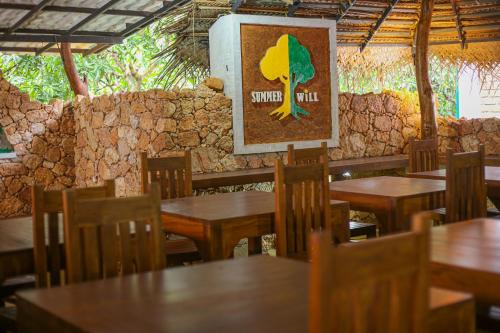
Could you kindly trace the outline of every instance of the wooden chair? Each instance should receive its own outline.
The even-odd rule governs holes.
[[[62,191],[58,190],[44,191],[42,186],[34,185],[32,188],[32,211],[35,273],[34,280],[37,282],[31,286],[41,288],[56,286],[63,284],[65,261],[64,251],[62,250],[60,241],[62,238],[63,231],[61,228],[59,216],[63,211],[62,196]],[[90,198],[113,197],[115,193],[115,184],[113,180],[105,181],[105,185],[97,187],[81,188],[73,190],[80,198]],[[0,332],[4,331],[15,332],[17,328],[16,321],[16,307],[0,308]]]
[[[37,288],[42,288],[60,285],[62,281],[61,277],[61,273],[64,267],[64,252],[60,241],[64,238],[59,217],[63,212],[63,195],[61,190],[44,191],[41,186],[35,185],[32,189],[33,232],[34,248],[35,272],[37,284]],[[115,196],[115,184],[114,180],[106,180],[104,186],[73,189],[74,193],[81,199],[102,198]]]
[[[322,142],[320,147],[300,149],[295,149],[293,144],[288,144],[288,165],[306,165],[323,162],[329,163],[327,142]],[[372,223],[367,223],[355,221],[350,221],[349,223],[350,237],[366,236],[368,238],[376,237],[376,225]]]
[[[166,266],[165,260],[161,220],[161,203],[158,185],[153,184],[150,193],[139,197],[88,199],[82,199],[75,190],[68,190],[63,193],[66,260],[68,283],[75,283],[91,280],[101,279],[139,272],[162,269]]]
[[[330,235],[323,233],[314,233],[311,238],[311,255],[309,328],[309,333],[351,332],[364,333],[373,332],[396,333],[417,333],[428,332],[427,321],[429,310],[430,224],[422,219],[415,219],[412,226],[412,231],[357,243],[333,247],[330,240]]]
[[[486,217],[487,207],[487,203],[485,175],[485,154],[484,145],[479,145],[479,151],[462,153],[454,153],[453,149],[448,149],[446,165],[447,172],[446,183],[445,209],[439,209],[434,211],[439,216],[439,220],[449,223],[483,217]]]
[[[420,172],[436,170],[439,168],[438,147],[438,139],[434,138],[422,140],[417,140],[414,138],[410,138],[409,143],[409,172]]]
[[[158,158],[148,158],[146,152],[141,152],[141,175],[142,193],[147,193],[148,186],[153,182],[157,182],[160,184],[162,200],[192,196],[192,176],[191,155],[191,151],[186,151],[180,155]],[[201,260],[201,257],[194,242],[190,239],[177,237],[176,239],[168,239],[166,243],[167,262],[172,266],[181,265],[185,262],[191,262]]]
[[[172,156],[160,158],[148,158],[146,152],[141,152],[141,168],[142,192],[146,194],[149,184],[157,181],[160,185],[162,200],[192,196],[192,178],[191,155],[191,151],[185,151],[181,156]]]
[[[330,241],[333,241],[331,219],[328,174],[328,166],[325,162],[307,165],[297,165],[285,166],[279,158],[275,163],[275,203],[276,207],[275,212],[276,250],[278,256],[285,256],[304,260],[308,258],[309,234],[314,230],[330,230]]]

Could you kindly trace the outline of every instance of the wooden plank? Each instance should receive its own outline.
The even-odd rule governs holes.
[[[204,189],[213,187],[230,186],[274,181],[274,168],[260,168],[256,169],[252,169],[215,173],[197,174],[192,176],[193,184],[193,189]],[[408,165],[408,155],[396,155],[392,156],[377,157],[335,161],[329,161],[329,170],[331,176],[348,172],[379,171],[406,168]]]
[[[111,330],[122,332],[142,332],[146,326],[149,331],[198,332],[201,327],[208,332],[307,332],[308,318],[308,294],[309,264],[302,262],[265,256],[255,256],[236,260],[229,260],[175,269],[170,269],[133,276],[74,285],[50,290],[36,290],[20,292],[18,304],[18,313],[21,325],[20,332],[107,332]],[[473,301],[469,295],[450,291],[438,291],[432,287],[430,291],[430,319],[434,324],[437,310],[445,324],[457,326],[449,317],[442,318],[443,308]],[[444,332],[437,329],[430,332]]]

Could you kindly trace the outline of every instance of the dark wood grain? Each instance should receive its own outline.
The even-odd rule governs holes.
[[[63,194],[66,264],[67,283],[77,283],[85,281],[108,278],[126,274],[162,269],[165,267],[164,239],[161,230],[160,205],[161,200],[159,184],[154,183],[150,188],[150,192],[141,196],[121,198],[102,198],[94,199],[82,198],[79,194],[78,189],[65,190]]]
[[[390,177],[384,176],[380,177],[365,178],[341,181],[337,181],[330,183],[331,198],[339,200],[348,201],[351,209],[355,210],[366,211],[375,213],[380,224],[380,229],[381,233],[386,233],[408,229],[408,224],[410,216],[419,211],[434,209],[439,208],[444,199],[445,187],[445,182],[440,180],[418,179],[399,177]],[[434,200],[435,197],[439,197],[439,200]]]
[[[328,230],[330,242],[333,241],[330,207],[328,172],[326,162],[322,162],[310,164],[292,165],[284,166],[282,161],[277,159],[275,170],[275,216],[276,250],[277,255],[305,260],[308,258],[310,235],[312,231]]]
[[[429,313],[429,286],[430,234],[431,222],[418,218],[413,221],[411,231],[358,243],[333,246],[329,233],[317,232],[312,234],[310,255],[311,263],[310,284],[309,333],[344,332],[357,332],[361,333],[376,332],[396,333],[405,332],[419,333],[428,331],[427,325]],[[471,310],[470,317],[475,315]]]
[[[209,260],[222,259],[231,257],[234,248],[241,239],[258,237],[269,234],[274,233],[274,223],[275,201],[274,194],[270,192],[248,191],[246,192],[234,192],[211,195],[166,200],[162,201],[162,216],[164,229],[169,232],[187,237],[195,241],[204,259]],[[345,202],[334,201],[330,203],[334,224],[334,236],[341,241],[347,241],[346,236],[348,229],[348,207]]]
[[[44,191],[41,186],[35,185],[32,189],[33,232],[35,271],[37,287],[47,287],[60,285],[63,281],[63,276],[62,272],[65,266],[64,260],[65,258],[63,246],[61,246],[64,236],[61,216],[63,211],[62,191],[58,190]],[[74,189],[75,194],[80,198],[85,199],[95,198],[114,197],[115,193],[115,184],[114,180],[107,180],[103,186],[99,186]]]
[[[417,140],[414,138],[410,138],[409,143],[409,172],[415,172],[428,171],[438,169],[439,165],[438,148],[438,139],[434,138],[423,140]]]
[[[224,186],[240,185],[264,182],[270,182],[274,181],[274,168],[260,168],[216,173],[197,174],[193,175],[193,189],[199,189]],[[364,158],[346,160],[332,161],[329,162],[329,171],[331,175],[341,174],[345,172],[354,172],[377,171],[404,168],[408,166],[408,155],[395,155],[391,156]]]
[[[500,210],[500,167],[496,166],[485,166],[485,179],[487,186],[487,195],[496,207]],[[416,178],[446,180],[446,169],[440,169],[438,170],[430,171],[426,172],[408,173],[406,176]]]
[[[190,332],[307,332],[307,324],[309,264],[303,262],[265,256],[255,256],[248,258],[217,262],[182,268],[178,268],[74,285],[50,290],[33,290],[19,293],[18,312],[21,332],[107,332]],[[431,290],[430,303],[432,319],[435,311],[469,301],[470,297],[461,293]],[[449,328],[456,324],[447,317]]]
[[[479,219],[455,223],[437,227],[432,229],[432,285],[473,293],[477,301],[492,304],[500,304],[500,224],[498,220],[488,219]]]
[[[175,152],[170,156],[155,158],[147,158],[147,152],[141,152],[141,181],[142,193],[147,193],[152,182],[157,182],[160,186],[162,199],[172,199],[192,196],[192,174],[191,151],[185,151],[183,152]],[[168,262],[169,266],[181,265],[187,262],[197,261],[201,259],[197,248],[193,241],[185,238],[178,237],[171,239],[170,235],[167,235],[166,249],[169,260]]]

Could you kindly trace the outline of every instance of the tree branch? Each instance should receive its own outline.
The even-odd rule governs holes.
[[[73,55],[71,49],[71,43],[61,43],[60,53],[62,60],[65,72],[68,78],[72,91],[77,95],[89,96],[88,85],[86,79],[82,80],[79,75],[76,66],[74,62]]]

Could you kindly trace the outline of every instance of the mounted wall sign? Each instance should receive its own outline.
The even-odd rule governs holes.
[[[330,146],[338,146],[338,93],[336,65],[336,52],[335,21],[327,20],[241,15],[232,14],[219,19],[210,29],[210,51],[211,75],[225,80],[225,94],[233,100],[233,126],[235,153],[240,154],[285,151],[290,142],[299,148],[319,146],[320,142],[327,141]]]

